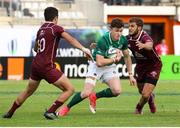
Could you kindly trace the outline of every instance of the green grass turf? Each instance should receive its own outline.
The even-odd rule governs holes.
[[[70,113],[65,117],[60,117],[55,120],[46,120],[43,116],[45,109],[49,107],[57,97],[60,92],[58,89],[44,81],[42,81],[37,91],[24,103],[22,107],[17,110],[14,116],[10,119],[6,119],[0,118],[0,127],[10,126],[9,127],[15,126],[18,127],[22,126],[27,127],[27,126],[32,127],[49,127],[47,126],[56,127],[77,127],[75,126],[83,127],[87,126],[92,127],[104,126],[108,127],[119,126],[135,127],[140,126],[157,126],[155,127],[175,126],[180,127],[180,81],[159,81],[159,82],[155,90],[156,95],[157,111],[156,115],[149,112],[148,104],[144,108],[144,115],[135,115],[134,112],[136,104],[139,99],[139,95],[136,87],[129,86],[128,80],[122,80],[121,83],[122,83],[123,93],[119,97],[106,99],[105,98],[97,100],[97,114],[92,114],[89,110],[88,101],[87,99],[72,108]],[[25,89],[27,81],[5,81],[1,80],[0,83],[0,117],[8,110],[12,103],[19,93],[21,91]],[[76,91],[80,91],[83,87],[84,78],[80,80],[71,79],[71,82],[75,85]],[[96,87],[96,91],[106,88],[107,86],[98,82]]]

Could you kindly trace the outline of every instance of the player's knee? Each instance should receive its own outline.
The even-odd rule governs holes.
[[[148,99],[150,95],[149,93],[142,92],[142,96],[144,99]]]
[[[116,89],[112,91],[112,92],[115,97],[120,95],[121,94],[121,90],[120,89]]]
[[[86,98],[89,97],[90,93],[91,95],[91,91],[86,90],[88,91],[83,91],[81,92],[81,96],[82,98]]]
[[[68,94],[73,94],[75,92],[75,88],[72,86],[68,88],[67,89],[66,91],[70,93]]]
[[[91,84],[89,85],[95,86],[96,82],[96,79],[94,78],[89,78],[89,77],[85,79],[85,84]]]

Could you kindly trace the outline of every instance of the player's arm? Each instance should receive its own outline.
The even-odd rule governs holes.
[[[89,55],[87,56],[92,56],[90,50],[81,45],[79,41],[77,40],[69,34],[66,32],[62,32],[61,36],[65,39],[72,45],[77,48],[81,50],[86,54]],[[93,57],[89,57],[91,58]]]
[[[99,54],[96,54],[96,64],[99,68],[100,67],[114,63],[115,63],[115,59],[113,58],[103,58],[105,57]]]
[[[126,50],[121,51],[123,52],[124,59],[127,69],[127,70],[130,76],[131,74],[132,76],[132,64],[131,55],[130,57],[129,52],[127,48]]]
[[[136,42],[136,46],[140,47],[139,48],[139,50],[144,49],[148,50],[152,50],[153,48],[153,42],[149,40],[149,41],[144,42],[146,43],[142,43],[139,41]]]
[[[97,49],[96,54],[96,64],[99,68],[100,67],[108,65],[115,63],[121,59],[119,58],[115,58],[117,57],[111,58],[107,58],[105,57],[106,55],[107,50],[105,45],[105,41],[103,37],[101,38],[100,38],[96,45],[96,51]]]
[[[134,77],[133,78],[132,67],[132,62],[131,57],[129,53],[128,49],[122,51],[124,56],[124,59],[127,69],[129,75],[130,85],[136,85],[136,81]]]

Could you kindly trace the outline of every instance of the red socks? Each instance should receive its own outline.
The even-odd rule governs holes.
[[[8,112],[9,114],[13,115],[13,114],[16,110],[16,109],[20,107],[22,105],[18,105],[15,100],[11,108]]]
[[[56,111],[63,103],[59,101],[56,100],[53,104],[49,109],[47,112],[52,113]]]

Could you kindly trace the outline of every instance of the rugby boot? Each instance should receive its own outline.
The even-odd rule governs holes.
[[[149,106],[151,113],[155,113],[156,111],[156,106],[154,101],[155,95],[152,93],[148,101]]]
[[[92,92],[89,96],[90,105],[89,106],[92,113],[95,114],[96,112],[96,99],[97,101],[96,93]]]
[[[59,116],[66,116],[70,110],[71,109],[66,106],[63,107],[57,112],[58,117]]]
[[[51,113],[46,111],[44,114],[44,116],[46,119],[53,120],[57,118],[57,116],[55,112],[51,112]]]
[[[7,113],[3,115],[2,118],[11,118],[13,114]]]
[[[142,115],[143,114],[142,107],[138,104],[136,105],[135,114],[139,114]]]

